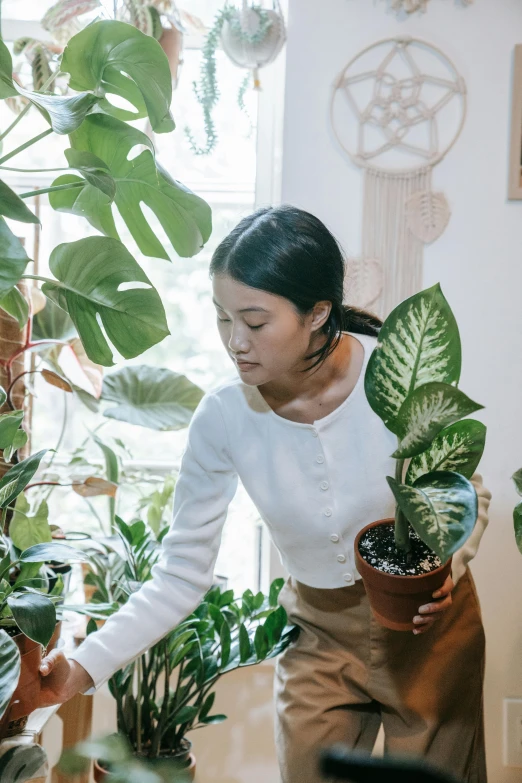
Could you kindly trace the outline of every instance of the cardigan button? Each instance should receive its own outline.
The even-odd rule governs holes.
[[[318,434],[316,430],[312,429],[311,432],[312,436],[314,437],[318,437]]]
[[[324,462],[324,458],[320,453],[316,458],[316,462],[318,463],[322,463]]]
[[[351,582],[352,580],[352,574],[350,573],[345,573],[343,576],[344,580],[347,582]]]
[[[347,560],[346,559],[345,555],[341,554],[340,553],[337,557],[338,562],[343,563]]]
[[[320,484],[321,491],[322,490],[327,490],[329,486],[328,482],[326,481],[322,481]]]
[[[339,535],[335,534],[331,534],[330,536],[330,540],[335,543],[339,542]]]
[[[328,507],[324,509],[324,515],[329,517],[330,516],[332,515],[332,509]]]

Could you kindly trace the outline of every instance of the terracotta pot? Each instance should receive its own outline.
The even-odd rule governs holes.
[[[432,594],[443,585],[451,570],[451,558],[442,566],[426,574],[405,576],[389,574],[378,570],[363,559],[359,551],[359,542],[367,530],[377,526],[394,524],[394,519],[384,519],[367,525],[357,534],[354,545],[356,566],[362,578],[374,616],[381,625],[396,631],[412,631],[416,626],[413,622],[413,617],[418,614],[419,607],[433,600]]]
[[[183,34],[176,26],[172,25],[169,27],[164,27],[163,32],[159,41],[160,44],[168,58],[173,85],[173,89],[176,89],[179,79],[180,71],[180,67],[183,62],[182,58],[183,46]]]
[[[0,723],[0,738],[13,736],[23,731],[26,725],[29,714],[39,706],[40,699],[41,683],[39,669],[42,657],[42,646],[22,634],[17,634],[13,638],[19,649],[21,657],[21,669],[18,685],[11,699],[9,706]]]
[[[196,760],[194,754],[190,752],[191,746],[191,742],[185,739],[183,740],[186,745],[186,749],[177,754],[172,754],[161,756],[162,760],[166,759],[182,761],[182,763],[186,762],[189,764],[184,769],[184,771],[193,782],[195,780],[196,764]],[[110,772],[103,768],[98,761],[94,760],[94,780],[98,783],[107,782],[105,783],[110,783],[111,777]]]

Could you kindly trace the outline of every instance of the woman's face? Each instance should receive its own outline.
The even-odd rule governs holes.
[[[256,386],[270,382],[287,374],[303,369],[308,363],[303,359],[311,350],[311,346],[318,336],[320,341],[313,348],[319,347],[324,338],[319,336],[319,329],[327,319],[331,305],[327,302],[317,304],[312,312],[300,319],[291,302],[285,298],[247,286],[226,275],[217,275],[213,276],[213,299],[216,309],[219,334],[226,350],[237,368],[241,379],[247,384]]]

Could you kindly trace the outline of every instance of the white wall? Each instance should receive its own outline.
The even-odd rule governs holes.
[[[463,370],[460,388],[487,408],[478,415],[488,426],[488,442],[481,469],[493,497],[490,524],[472,568],[481,597],[488,644],[486,700],[489,783],[513,783],[521,779],[522,769],[506,768],[502,762],[502,698],[522,696],[522,558],[516,548],[512,531],[512,510],[517,498],[509,478],[522,462],[522,202],[507,202],[512,55],[514,44],[522,42],[522,3],[518,0],[478,0],[466,9],[452,0],[431,0],[427,13],[398,20],[382,0],[290,0],[287,54],[282,199],[313,212],[327,223],[350,253],[360,252],[362,173],[340,153],[329,128],[328,110],[331,82],[352,56],[374,41],[401,33],[419,37],[438,46],[452,58],[468,84],[469,113],[462,136],[446,159],[434,170],[434,189],[445,191],[452,209],[452,219],[443,237],[425,250],[424,287],[439,281],[456,315],[463,343]]]

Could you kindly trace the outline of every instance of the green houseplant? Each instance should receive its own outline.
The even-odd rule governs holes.
[[[386,477],[396,501],[395,519],[373,522],[358,533],[355,544],[356,565],[369,591],[374,613],[382,623],[397,630],[409,630],[414,627],[412,619],[420,604],[430,600],[433,592],[443,584],[451,569],[451,557],[467,540],[476,522],[478,505],[476,490],[470,480],[481,458],[485,443],[486,427],[478,421],[462,418],[484,407],[471,400],[457,388],[461,371],[461,346],[457,322],[438,284],[405,300],[389,315],[380,331],[377,345],[368,363],[365,378],[365,391],[370,406],[397,437],[397,449],[391,456],[396,459],[396,475]]]
[[[277,597],[284,583],[281,579],[273,581],[268,597],[261,592],[254,595],[249,589],[236,599],[233,591],[213,586],[192,615],[138,659],[116,673],[109,681],[109,687],[117,705],[118,731],[128,738],[136,755],[153,759],[176,758],[193,774],[195,765],[186,734],[192,730],[225,720],[226,716],[211,714],[215,696],[213,689],[221,675],[240,667],[249,666],[278,655],[295,638],[296,628],[288,625],[285,609],[277,604]],[[151,578],[151,570],[159,555],[159,544],[168,528],[163,528],[157,537],[141,519],[128,525],[117,516],[119,536],[112,553],[117,554],[108,568],[106,560],[92,566],[97,575],[96,589],[89,605],[66,607],[90,616],[87,632],[96,632],[96,621],[102,621],[114,613],[143,582]]]

